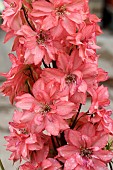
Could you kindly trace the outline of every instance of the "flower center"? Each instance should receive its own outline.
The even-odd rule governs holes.
[[[65,79],[66,84],[69,84],[77,82],[76,81],[76,75],[72,74],[68,74]]]
[[[80,152],[80,155],[83,157],[91,158],[92,152],[92,150],[87,148],[82,148]]]
[[[36,36],[36,40],[38,44],[44,44],[44,43],[47,39],[47,35],[44,31],[40,31],[39,35]]]
[[[11,2],[13,3],[10,3],[10,7],[15,8],[16,7],[16,3],[15,2]]]
[[[47,104],[43,105],[42,108],[41,113],[47,113],[51,111],[51,107]]]
[[[21,128],[20,130],[19,128],[19,132],[22,134],[28,134],[28,132],[25,128]]]
[[[54,10],[56,10],[56,14],[59,16],[64,15],[66,10],[66,6],[64,5],[59,7],[58,7]]]

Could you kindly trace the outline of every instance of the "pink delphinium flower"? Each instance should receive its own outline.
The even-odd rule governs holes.
[[[50,148],[44,146],[44,143],[47,143],[48,138],[42,134],[35,133],[34,129],[32,125],[33,114],[29,114],[31,113],[29,111],[23,112],[15,111],[14,117],[13,118],[13,122],[10,122],[10,136],[6,136],[5,139],[6,139],[8,143],[7,144],[7,150],[11,151],[12,153],[10,157],[10,159],[14,161],[14,162],[18,160],[27,159],[29,160],[34,151],[38,155],[37,164],[39,160],[42,160],[41,161],[46,158],[48,154],[48,149]],[[40,159],[40,154],[42,156]],[[40,153],[42,152],[43,154]]]
[[[5,137],[5,139],[6,139],[8,143],[7,146],[7,150],[11,151],[12,153],[10,157],[10,159],[14,161],[14,162],[20,159],[20,160],[22,159],[26,159],[30,157],[30,151],[37,150],[41,150],[43,147],[43,143],[40,137],[40,135],[30,133],[30,127],[29,128],[28,130],[27,124],[21,124],[9,123],[11,124],[10,129],[11,133],[10,136]],[[30,124],[28,125],[30,126]]]
[[[88,6],[85,0],[80,0],[74,1],[76,0],[69,0],[71,1],[65,0],[61,1],[61,0],[58,1],[52,0],[48,2],[44,0],[45,1],[37,1],[32,4],[33,5],[33,9],[30,15],[34,17],[34,20],[40,19],[41,16],[42,18],[42,24],[41,28],[45,30],[48,30],[52,28],[57,27],[57,29],[55,28],[56,31],[60,31],[60,35],[65,29],[69,34],[73,34],[75,32],[76,28],[76,24],[81,24],[86,18],[89,11],[88,8]]]
[[[4,0],[5,9],[2,14],[2,16],[6,23],[6,21],[7,21],[9,25],[7,26],[11,26],[13,20],[15,16],[20,10],[22,6],[22,1],[20,0],[12,0],[14,1],[8,0]]]
[[[96,56],[96,49],[99,49],[100,47],[96,45],[96,40],[95,29],[95,25],[91,24],[91,25],[82,24],[84,25],[82,27],[78,29],[77,33],[73,34],[75,35],[69,36],[68,35],[67,40],[72,44],[77,46],[79,51],[79,56],[83,59],[81,60],[88,59],[92,59],[92,57],[94,61],[96,59],[92,56]]]
[[[84,105],[86,98],[86,93],[90,87],[93,87],[94,82],[96,85],[96,75],[98,74],[97,65],[97,64],[83,62],[81,58],[79,57],[78,53],[77,49],[76,51],[73,51],[71,55],[63,54],[64,53],[59,54],[57,61],[57,65],[58,69],[52,68],[50,68],[44,69],[41,75],[41,77],[44,77],[47,81],[53,79],[58,82],[60,83],[60,89],[62,92],[65,88],[71,98],[72,101],[76,102],[77,97],[76,99],[77,93],[79,96],[79,102],[83,103]],[[78,100],[77,101],[78,103]]]
[[[27,162],[24,164],[20,166],[19,170],[32,170],[30,169],[35,170],[39,170],[37,169],[46,170],[61,170],[61,166],[59,162],[56,160],[52,158],[49,158],[44,160],[40,163],[38,164],[40,165],[35,166],[29,162]]]
[[[35,170],[38,168],[36,167],[32,164],[29,162],[27,162],[25,163],[19,167],[19,170],[32,170],[30,169]]]
[[[113,134],[113,121],[111,117],[112,113],[112,110],[107,110],[103,108],[102,109],[98,109],[93,111],[91,115],[90,120],[92,123],[96,123],[98,125],[98,129],[99,131],[103,131]]]
[[[108,169],[106,165],[106,163],[107,163],[112,160],[113,156],[113,153],[104,149],[108,141],[108,134],[97,133],[95,128],[93,124],[85,124],[81,130],[79,131],[77,131],[69,130],[67,137],[68,141],[68,144],[59,148],[58,149],[58,156],[61,161],[63,157],[65,162],[64,166],[64,170],[85,170],[89,169],[94,170],[104,169],[106,170]]]
[[[98,84],[99,82],[103,82],[107,80],[108,80],[109,76],[108,77],[108,72],[104,71],[102,68],[98,68],[98,73],[97,80]]]
[[[96,109],[107,106],[111,103],[110,102],[109,97],[108,88],[103,86],[103,85],[100,86],[96,88],[98,89],[95,89],[91,88],[90,91],[89,91],[92,97],[92,101],[91,106],[89,110],[90,114],[91,113]]]
[[[6,36],[4,41],[6,42],[7,41],[12,37],[13,37],[15,32],[20,29],[20,28],[22,24],[22,15],[23,15],[21,11],[22,5],[22,1],[20,0],[4,0],[4,4],[5,8],[3,11],[2,16],[3,20],[3,24],[1,26],[3,30],[7,32]]]
[[[45,83],[43,79],[40,79],[34,84],[33,89],[33,96],[27,93],[26,94],[16,98],[17,100],[16,106],[22,109],[34,111],[36,113],[35,120],[34,120],[37,125],[37,129],[44,130],[44,129],[52,135],[58,135],[60,131],[70,128],[65,120],[66,119],[68,119],[72,117],[74,113],[75,112],[71,112],[75,109],[75,104],[69,101],[65,95],[66,94],[60,94],[59,91],[59,84],[53,81],[48,82],[50,83]]]
[[[35,64],[39,64],[44,58],[45,63],[48,64],[53,60],[55,60],[55,54],[57,54],[57,52],[61,47],[60,42],[59,44],[55,41],[54,41],[50,31],[46,31],[39,29],[35,31],[32,30],[29,26],[25,25],[23,25],[20,30],[16,33],[17,36],[21,36],[19,38],[19,43],[23,45],[25,48],[25,54],[24,59],[25,57],[25,62],[28,64],[34,63]]]

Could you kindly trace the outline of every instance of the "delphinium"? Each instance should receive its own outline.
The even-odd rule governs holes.
[[[113,136],[113,121],[111,118],[112,111],[107,107],[110,103],[108,89],[101,84],[108,79],[108,73],[98,66],[98,56],[96,50],[100,48],[96,43],[96,37],[100,35],[102,32],[98,24],[101,20],[95,15],[90,13],[88,0],[4,0],[5,9],[2,14],[3,22],[1,28],[7,33],[3,42],[7,42],[10,38],[14,39],[11,53],[9,55],[12,65],[10,72],[1,74],[6,78],[0,89],[5,96],[9,96],[11,104],[15,105],[17,109],[14,111],[13,120],[9,124],[10,135],[5,137],[7,144],[7,150],[12,151],[10,158],[13,162],[20,161],[19,170],[107,170],[109,165],[112,170],[112,162],[113,154],[112,150]],[[86,105],[87,101],[90,101],[90,105],[88,111],[83,111],[82,106]]]

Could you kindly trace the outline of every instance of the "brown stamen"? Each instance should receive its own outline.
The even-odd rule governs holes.
[[[64,5],[59,7],[58,7],[54,10],[56,10],[56,14],[59,16],[64,15],[66,10],[66,6]]]
[[[68,74],[65,79],[66,84],[69,84],[77,82],[76,81],[76,75],[72,74]]]
[[[87,148],[82,148],[80,152],[80,154],[82,157],[91,158],[92,152],[92,150]]]
[[[40,33],[36,36],[36,40],[38,44],[44,44],[44,43],[47,39],[47,35],[44,31],[40,31]]]
[[[43,105],[42,108],[41,113],[45,114],[46,113],[50,112],[51,111],[51,107],[47,104]]]
[[[25,128],[21,128],[20,130],[19,128],[19,132],[22,134],[28,134],[28,132]]]
[[[15,2],[11,2],[13,3],[10,3],[10,7],[15,8],[16,7],[16,3]]]

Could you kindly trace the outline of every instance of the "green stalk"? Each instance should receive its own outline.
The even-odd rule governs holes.
[[[0,161],[0,170],[5,170],[2,163],[1,158]]]

